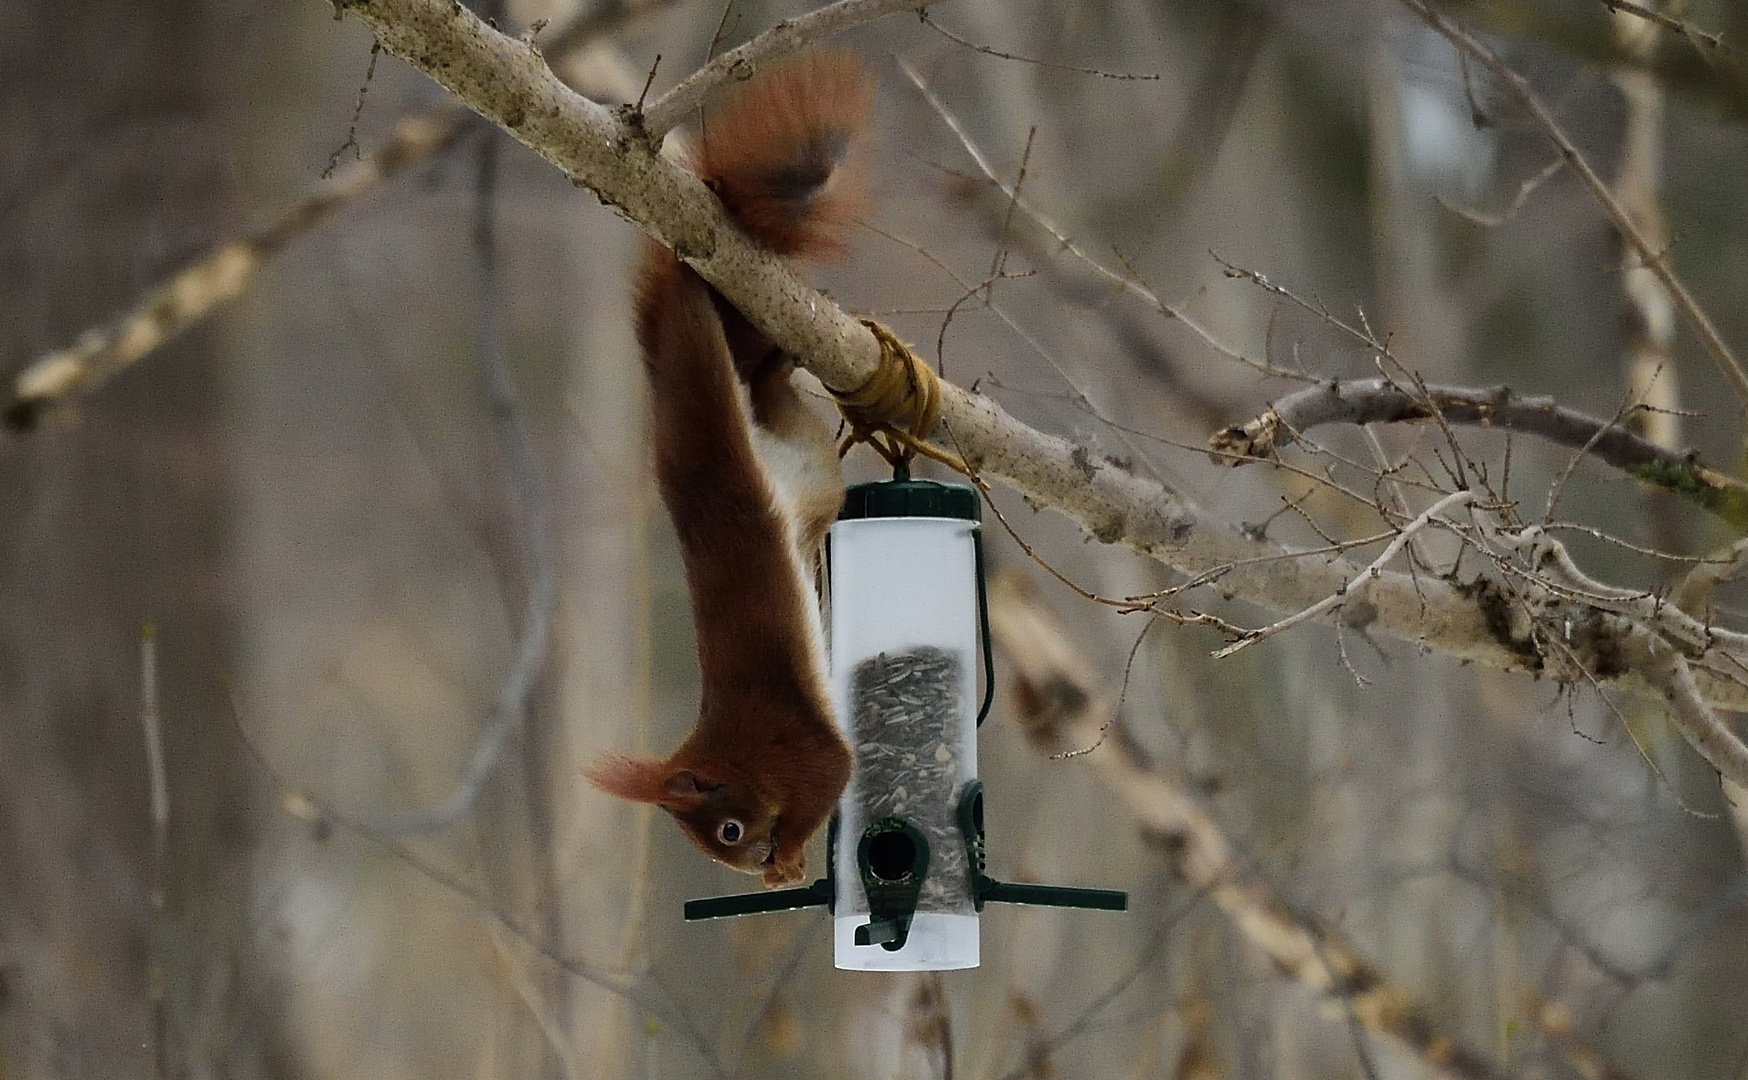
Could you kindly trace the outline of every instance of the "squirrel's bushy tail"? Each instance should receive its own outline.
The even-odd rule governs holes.
[[[865,181],[849,158],[855,138],[867,124],[875,91],[854,54],[836,51],[818,51],[780,65],[733,90],[704,122],[696,169],[745,230],[776,253],[792,256],[828,257],[841,252],[843,227],[865,206]]]

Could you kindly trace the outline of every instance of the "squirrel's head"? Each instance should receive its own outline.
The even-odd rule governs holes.
[[[589,767],[584,774],[598,789],[633,801],[657,804],[671,815],[694,844],[711,857],[741,872],[762,875],[767,886],[795,884],[804,879],[805,861],[798,850],[792,862],[779,862],[779,807],[768,805],[745,782],[712,778],[667,762],[608,758]]]

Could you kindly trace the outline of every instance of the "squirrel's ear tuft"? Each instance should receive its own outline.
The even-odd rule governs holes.
[[[672,796],[667,788],[670,769],[665,762],[632,760],[620,757],[608,757],[597,760],[583,770],[585,776],[593,786],[605,792],[631,801],[658,804],[671,800]]]

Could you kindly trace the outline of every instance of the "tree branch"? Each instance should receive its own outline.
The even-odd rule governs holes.
[[[2,407],[5,426],[18,430],[30,430],[47,407],[75,394],[87,393],[206,317],[216,307],[241,293],[262,263],[292,239],[308,231],[341,207],[408,165],[424,159],[453,140],[462,128],[465,114],[454,110],[439,110],[401,120],[386,143],[318,184],[304,199],[281,212],[269,225],[246,235],[224,242],[144,294],[134,307],[105,326],[89,329],[72,346],[43,355],[14,378],[9,398]]]
[[[1622,658],[1640,671],[1649,684],[1659,691],[1667,704],[1670,720],[1689,743],[1715,768],[1727,783],[1739,790],[1748,787],[1748,749],[1704,700],[1687,658],[1668,641],[1646,630],[1626,636],[1625,643],[1630,651]]]
[[[1539,526],[1512,531],[1489,526],[1482,517],[1476,517],[1481,532],[1493,544],[1522,560],[1518,565],[1495,557],[1500,570],[1521,582],[1520,606],[1540,627],[1531,634],[1554,639],[1554,650],[1566,658],[1564,667],[1578,666],[1579,672],[1555,672],[1566,683],[1611,672],[1633,672],[1659,694],[1668,705],[1670,720],[1694,749],[1719,773],[1728,788],[1748,789],[1748,746],[1722,721],[1700,691],[1690,660],[1723,664],[1738,678],[1748,670],[1748,635],[1709,627],[1655,594],[1621,589],[1593,580],[1576,565],[1563,545]],[[1545,605],[1574,602],[1589,607],[1589,621],[1574,624],[1564,616],[1549,618]]]
[[[699,109],[712,93],[729,81],[745,81],[772,61],[794,53],[833,34],[900,11],[922,11],[929,0],[841,0],[797,18],[781,22],[745,44],[716,57],[642,111],[643,133],[655,143]]]
[[[44,411],[75,395],[92,393],[115,375],[189,329],[246,288],[259,267],[291,241],[309,232],[339,209],[375,189],[383,181],[449,146],[463,130],[468,113],[455,102],[402,119],[385,142],[315,183],[299,201],[279,211],[269,225],[239,238],[223,241],[144,293],[134,306],[105,325],[86,331],[74,345],[41,356],[13,378],[9,398],[0,405],[0,416],[7,427],[21,431],[32,429]],[[556,29],[548,37],[548,55],[561,56],[595,42],[638,15],[667,5],[672,0],[645,0],[637,5],[611,4]]]
[[[1252,631],[1213,654],[1216,659],[1222,659],[1298,625],[1320,617],[1340,606],[1347,600],[1350,588],[1356,586],[1362,590],[1367,581],[1377,579],[1385,568],[1417,533],[1433,522],[1439,514],[1459,506],[1468,505],[1474,501],[1474,492],[1465,490],[1455,492],[1440,499],[1402,528],[1376,559],[1360,572],[1354,582],[1345,583],[1343,587],[1314,604],[1269,626]]]
[[[1550,397],[1523,397],[1507,387],[1473,388],[1430,385],[1411,389],[1383,376],[1349,381],[1330,381],[1286,396],[1255,418],[1219,431],[1209,439],[1210,449],[1238,466],[1250,458],[1267,458],[1315,427],[1333,423],[1359,425],[1441,420],[1450,424],[1479,426],[1532,434],[1562,446],[1582,450],[1644,482],[1685,497],[1738,529],[1748,530],[1748,483],[1699,463],[1695,453],[1664,448],[1621,425],[1559,405]]]
[[[151,1013],[153,1054],[158,1080],[170,1080],[174,1076],[171,1054],[171,1026],[165,973],[168,836],[170,809],[158,689],[155,623],[147,622],[142,628],[140,645],[141,701],[140,714],[144,736],[149,787],[152,846],[149,876],[148,946],[146,999]]]
[[[1698,46],[1705,46],[1727,56],[1734,55],[1734,51],[1716,34],[1701,31],[1689,24],[1666,14],[1627,0],[1599,0],[1613,13],[1630,15],[1677,34]],[[1643,63],[1651,59],[1647,54],[1634,57]]]
[[[355,0],[342,6],[374,29],[384,48],[424,70],[475,110],[498,123],[630,221],[671,247],[752,321],[832,388],[859,387],[877,367],[879,347],[872,334],[823,295],[801,283],[787,264],[752,243],[728,220],[716,199],[695,176],[658,155],[625,110],[617,114],[570,92],[527,45],[494,31],[458,5],[441,0]],[[1021,424],[991,399],[942,383],[942,442],[981,474],[1002,479],[1034,502],[1067,513],[1100,542],[1124,545],[1192,576],[1210,574],[1221,594],[1285,614],[1315,604],[1353,578],[1358,568],[1346,559],[1292,559],[1284,547],[1241,533],[1164,486],[1088,449]],[[1396,572],[1379,574],[1367,593],[1376,614],[1369,628],[1450,656],[1512,670],[1540,671],[1545,661],[1528,621],[1511,617],[1496,590]],[[1698,672],[1708,702],[1748,709],[1748,689]],[[1573,604],[1573,618],[1586,618],[1590,609]]]

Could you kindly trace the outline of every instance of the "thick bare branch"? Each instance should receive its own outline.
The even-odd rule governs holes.
[[[1748,788],[1748,746],[1721,720],[1700,690],[1691,664],[1709,662],[1729,670],[1737,679],[1748,670],[1748,635],[1710,627],[1655,594],[1617,588],[1593,579],[1578,567],[1562,544],[1539,526],[1510,531],[1490,526],[1478,515],[1479,530],[1493,547],[1503,549],[1522,562],[1495,559],[1499,568],[1520,582],[1519,605],[1541,628],[1537,635],[1554,639],[1556,655],[1564,656],[1565,664],[1554,665],[1556,677],[1569,682],[1620,672],[1632,672],[1665,699],[1671,720],[1689,743],[1732,788]],[[1549,617],[1547,609],[1577,602],[1590,609],[1587,621],[1575,624],[1563,616]]]
[[[1540,526],[1531,526],[1510,535],[1509,540],[1547,584],[1576,592],[1583,601],[1628,617],[1655,629],[1691,655],[1698,656],[1717,645],[1733,651],[1739,661],[1748,662],[1748,635],[1707,625],[1663,597],[1643,590],[1621,589],[1593,579],[1576,565],[1565,546]],[[1494,533],[1503,540],[1508,534]]]
[[[1670,590],[1669,601],[1688,612],[1706,612],[1710,607],[1713,594],[1719,585],[1737,580],[1748,564],[1748,538],[1737,540],[1694,564],[1693,568]]]
[[[1625,637],[1628,652],[1622,659],[1634,667],[1665,699],[1671,721],[1689,743],[1716,769],[1724,780],[1736,790],[1748,788],[1748,749],[1706,702],[1695,679],[1691,665],[1682,652],[1658,635],[1642,631]]]
[[[1474,388],[1443,386],[1407,387],[1384,377],[1326,383],[1290,394],[1250,421],[1223,429],[1210,438],[1210,450],[1236,465],[1271,455],[1315,427],[1332,423],[1359,424],[1443,421],[1450,424],[1483,426],[1529,434],[1587,453],[1643,481],[1685,497],[1739,529],[1748,529],[1748,483],[1699,463],[1694,453],[1665,448],[1616,422],[1603,420],[1561,405],[1548,397],[1523,397],[1506,387]]]
[[[868,330],[817,291],[803,285],[785,263],[754,245],[726,218],[719,203],[696,177],[662,158],[628,119],[571,93],[528,45],[493,31],[459,5],[439,0],[356,0],[344,7],[370,25],[385,48],[421,68],[474,109],[502,126],[628,219],[670,246],[773,339],[831,387],[859,387],[877,367],[880,346]],[[1160,483],[1080,445],[1025,426],[987,398],[943,383],[941,442],[983,475],[1003,480],[1038,504],[1061,510],[1103,543],[1119,543],[1193,576],[1209,574],[1220,594],[1285,614],[1313,605],[1341,588],[1359,569],[1347,559],[1290,559],[1285,549],[1222,522]],[[1529,622],[1511,615],[1507,601],[1493,589],[1392,572],[1372,580],[1367,595],[1375,615],[1367,628],[1464,660],[1512,670],[1541,671],[1545,661]],[[1748,709],[1748,690],[1699,673],[1708,702]],[[1589,616],[1580,605],[1573,618]]]

